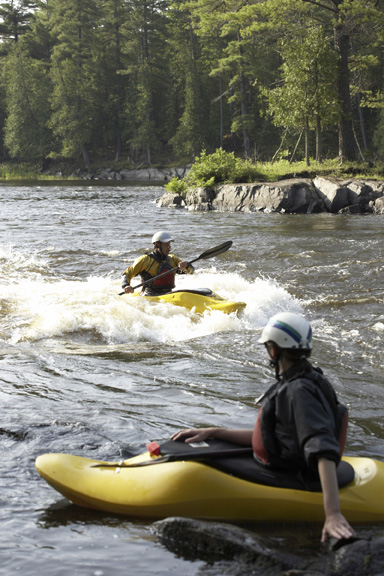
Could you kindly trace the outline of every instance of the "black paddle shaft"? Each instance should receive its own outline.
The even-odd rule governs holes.
[[[219,245],[204,252],[196,258],[188,262],[188,266],[195,262],[199,260],[212,258],[221,254],[229,250],[232,245],[233,241],[227,241]],[[173,271],[178,270],[178,266],[171,269],[143,282],[140,284],[133,287],[132,286],[133,290],[146,285],[156,279],[166,275]],[[119,293],[119,295],[123,295],[125,293],[124,291]]]
[[[252,447],[245,447],[239,446],[239,447],[223,450],[214,451],[208,452],[203,450],[190,451],[178,453],[166,454],[160,457],[134,463],[124,462],[124,461],[113,463],[100,463],[92,465],[92,467],[101,468],[133,468],[154,465],[169,462],[184,461],[188,460],[189,461],[208,462],[215,459],[221,458],[236,457],[252,455],[253,451]]]

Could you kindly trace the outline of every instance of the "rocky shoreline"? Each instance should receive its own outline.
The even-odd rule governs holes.
[[[317,176],[313,178],[289,178],[273,182],[261,182],[218,185],[214,188],[208,187],[191,189],[183,196],[169,192],[164,193],[157,201],[159,206],[187,209],[191,211],[263,212],[274,212],[292,214],[316,214],[320,213],[347,214],[384,214],[384,181],[353,179],[339,179],[327,176]],[[110,168],[101,168],[90,176],[88,172],[76,173],[74,177],[88,180],[111,181],[125,181],[141,183],[165,184],[175,177],[184,178],[189,171],[189,167],[169,168],[147,168],[114,170]]]
[[[100,168],[90,175],[88,171],[84,170],[78,170],[73,176],[74,180],[80,178],[86,180],[115,181],[147,182],[156,183],[165,183],[175,177],[184,178],[189,170],[189,167],[155,168],[146,167],[148,168],[128,169],[115,170],[111,168]],[[55,176],[62,176],[62,174],[56,172]]]
[[[227,184],[219,185],[215,189],[206,187],[189,190],[185,197],[167,192],[157,200],[159,206],[182,208],[192,211],[206,211],[213,210],[229,212],[274,212],[292,214],[315,214],[322,213],[345,214],[384,214],[384,181],[340,180],[328,177],[317,177],[312,180],[291,178],[277,182],[266,182],[247,184]]]

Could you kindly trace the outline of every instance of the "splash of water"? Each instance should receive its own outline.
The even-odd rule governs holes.
[[[283,310],[301,312],[301,303],[275,282],[268,279],[256,278],[252,281],[245,280],[240,274],[219,272],[214,268],[198,271],[192,276],[177,278],[177,288],[189,288],[208,287],[225,299],[246,302],[246,309],[239,315],[213,311],[198,315],[192,311],[165,302],[155,303],[142,297],[117,296],[120,290],[119,281],[109,277],[90,277],[85,281],[61,279],[50,274],[44,260],[34,255],[29,258],[11,251],[6,255],[4,269],[12,270],[12,275],[8,274],[8,283],[0,287],[2,326],[2,338],[14,344],[21,342],[33,342],[45,339],[79,341],[98,344],[102,343],[113,344],[133,343],[142,341],[163,342],[179,342],[220,332],[250,330],[263,326],[270,315]],[[15,272],[23,268],[22,280],[15,283]]]

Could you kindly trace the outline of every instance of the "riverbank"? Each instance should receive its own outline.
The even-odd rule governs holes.
[[[93,167],[88,170],[80,166],[73,162],[57,162],[45,161],[41,163],[17,163],[9,162],[0,164],[0,182],[3,181],[21,182],[26,181],[58,181],[62,182],[79,181],[95,181],[105,182],[118,181],[166,183],[173,178],[184,178],[189,170],[190,166],[172,167],[151,167],[141,166],[133,168],[123,164],[113,166]]]
[[[49,160],[38,162],[16,162],[12,161],[0,162],[0,181],[33,181],[54,180],[63,181],[96,180],[101,182],[122,181],[157,182],[167,182],[173,178],[184,178],[188,173],[192,165],[187,162],[182,163],[178,162],[154,166],[136,165],[126,161],[112,162],[96,162],[87,170],[81,163],[70,160]],[[384,167],[380,164],[374,165],[370,163],[348,163],[340,164],[336,158],[319,163],[314,161],[309,167],[303,162],[291,163],[285,160],[274,162],[257,162],[254,166],[259,176],[251,181],[269,182],[285,180],[294,178],[307,179],[312,179],[317,176],[330,177],[341,179],[363,179],[380,181],[384,180]],[[241,181],[250,183],[249,178]],[[228,155],[224,155],[223,161],[225,162]],[[226,178],[226,183],[231,182],[230,178]],[[239,182],[239,180],[232,180],[232,182]],[[221,163],[218,169],[222,168]]]
[[[264,182],[248,184],[225,184],[214,187],[206,187],[191,189],[183,196],[167,191],[158,201],[158,205],[167,207],[184,208],[190,211],[207,211],[214,210],[224,212],[273,212],[293,214],[339,213],[356,214],[384,214],[384,182],[373,180],[368,181],[358,180],[341,180],[334,178],[317,176],[313,179],[306,179],[292,178],[278,182]]]
[[[250,183],[224,183],[211,186],[191,187],[181,194],[176,193],[167,188],[167,192],[157,200],[159,206],[185,208],[191,211],[266,212],[309,214],[317,213],[384,214],[384,179],[378,177],[378,171],[368,166],[337,166],[332,173],[332,163],[328,162],[322,166],[319,173],[302,169],[302,162],[288,167],[298,170],[290,173],[284,171],[288,163],[279,163],[264,165],[263,175],[275,173],[277,177],[276,181],[260,180]],[[0,180],[17,182],[34,181],[49,181],[82,182],[94,181],[111,184],[116,182],[143,183],[166,185],[172,180],[176,182],[185,180],[191,166],[175,167],[142,167],[133,169],[125,167],[120,169],[108,167],[97,168],[91,171],[76,167],[71,163],[50,163],[41,166],[9,165],[6,178]],[[5,174],[4,165],[0,165],[0,176]],[[368,169],[369,175],[362,177],[361,172]],[[345,178],[348,173],[355,175],[351,178]]]

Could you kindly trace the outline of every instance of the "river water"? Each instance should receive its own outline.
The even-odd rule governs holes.
[[[298,215],[223,213],[197,213],[159,208],[154,201],[164,190],[155,186],[36,185],[0,186],[1,210],[0,247],[0,387],[1,409],[0,434],[1,459],[0,468],[0,574],[36,575],[41,572],[58,575],[171,575],[220,574],[220,570],[176,557],[156,541],[150,522],[87,511],[70,504],[44,482],[35,471],[34,459],[44,452],[64,452],[111,460],[141,452],[149,441],[167,439],[172,432],[182,427],[209,425],[253,427],[256,412],[255,400],[271,381],[273,376],[257,339],[269,316],[279,311],[303,312],[314,326],[314,361],[321,365],[350,411],[350,427],[346,453],[384,459],[383,258],[384,216]],[[247,306],[241,317],[216,312],[202,317],[180,308],[119,295],[122,271],[150,246],[151,235],[158,229],[166,229],[175,236],[174,253],[189,260],[224,241],[233,240],[232,249],[216,258],[197,262],[195,276],[177,277],[178,287],[209,287],[228,299],[245,301]],[[318,549],[320,527],[255,526],[251,528],[292,546]],[[384,526],[359,528],[372,533],[384,534]]]

